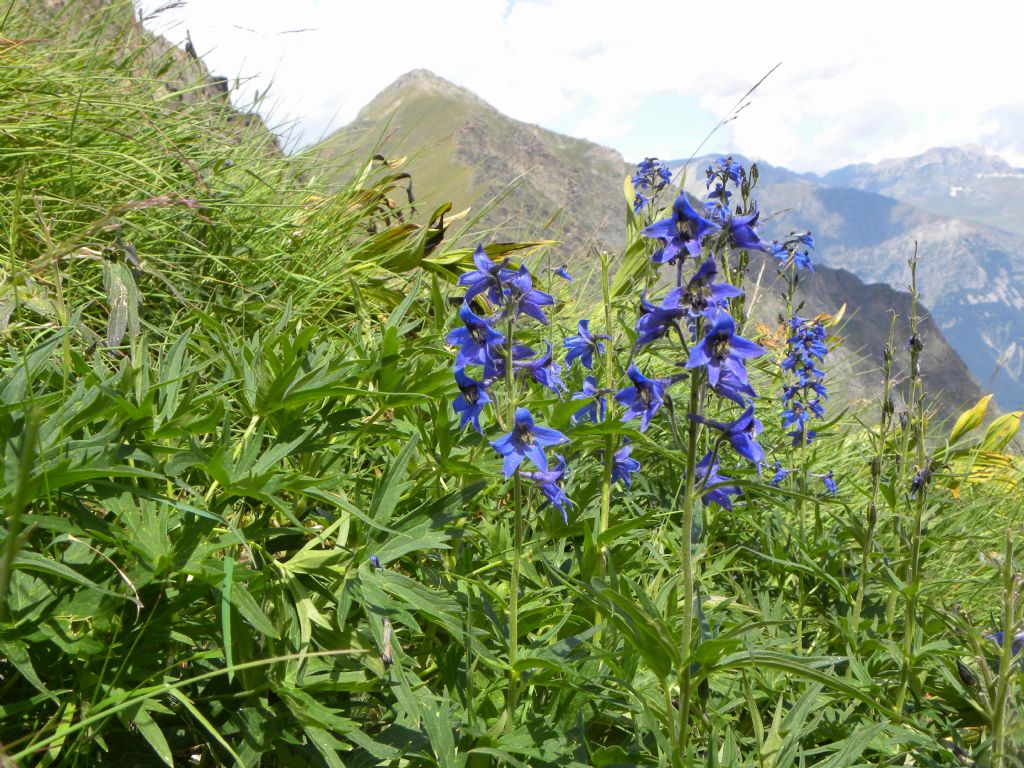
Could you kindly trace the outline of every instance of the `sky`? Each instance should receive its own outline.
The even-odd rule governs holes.
[[[1024,89],[1019,84],[1019,34],[1024,25],[1024,4],[1011,0],[861,0],[857,1],[733,0],[717,4],[678,0],[634,2],[594,0],[135,0],[148,28],[183,46],[187,30],[210,71],[239,80],[234,103],[258,109],[292,149],[312,143],[352,120],[363,105],[404,72],[422,67],[472,91],[510,117],[618,149],[631,162],[647,156],[687,158],[762,76],[772,71],[735,116],[700,151],[730,151],[800,171],[822,172],[848,164],[915,155],[931,147],[975,144],[1024,168]]]

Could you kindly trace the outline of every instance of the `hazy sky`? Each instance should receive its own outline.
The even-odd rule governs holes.
[[[189,29],[197,50],[214,73],[242,79],[235,103],[248,104],[258,90],[272,127],[291,125],[290,146],[308,144],[347,122],[379,91],[409,69],[426,68],[471,90],[512,117],[614,147],[634,162],[646,155],[686,158],[743,93],[777,63],[782,64],[753,95],[750,105],[706,146],[705,151],[735,151],[797,170],[823,171],[849,163],[916,154],[932,146],[979,144],[1024,167],[1024,88],[1019,81],[1024,4],[1016,1],[876,0],[807,2],[730,0],[726,2],[561,0],[135,0],[145,14],[171,4],[146,24],[181,46]]]

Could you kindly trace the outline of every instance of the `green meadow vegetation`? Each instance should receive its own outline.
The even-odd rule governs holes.
[[[472,219],[416,207],[400,159],[347,157],[349,182],[334,192],[319,188],[308,160],[282,155],[263,126],[208,97],[201,82],[166,83],[182,56],[154,45],[118,12],[34,12],[32,3],[10,2],[0,18],[0,510],[0,766],[751,766],[1012,766],[1024,763],[1020,676],[1024,623],[1020,412],[992,415],[986,398],[949,424],[932,418],[921,378],[878,375],[878,401],[859,413],[830,409],[813,440],[782,425],[788,329],[744,326],[749,296],[728,299],[739,330],[766,351],[747,363],[763,430],[742,432],[767,453],[761,471],[717,433],[743,410],[712,391],[702,369],[680,366],[673,330],[638,352],[636,324],[641,289],[663,301],[651,259],[659,244],[640,229],[669,215],[671,196],[638,212],[623,198],[624,254],[565,254],[549,243],[484,242],[496,265],[531,269],[537,289],[553,295],[546,326],[506,310],[493,327],[561,360],[580,319],[610,338],[593,357],[605,419],[575,419],[586,372],[579,360],[561,365],[562,396],[510,373],[494,383],[480,429],[460,424],[453,343],[476,245]],[[493,447],[518,422],[517,408],[559,433],[571,471],[545,482],[529,459],[510,474]],[[624,417],[629,364],[673,382],[647,428]],[[604,278],[600,300],[580,301],[550,266],[599,260]],[[639,468],[626,488],[609,459],[627,440]],[[889,336],[889,351],[915,372],[922,343]],[[743,252],[720,253],[722,276],[742,280]],[[821,316],[817,325],[832,345],[843,334],[840,319]],[[754,173],[745,171],[735,199],[756,194]],[[498,313],[498,306],[482,293],[472,307]],[[793,471],[773,485],[774,461]]]

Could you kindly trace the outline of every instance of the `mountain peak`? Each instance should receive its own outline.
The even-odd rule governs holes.
[[[359,113],[357,119],[366,120],[378,119],[398,108],[404,101],[425,98],[437,100],[468,102],[476,104],[483,104],[482,100],[469,90],[457,85],[427,69],[420,68],[408,71],[399,77],[377,94]]]

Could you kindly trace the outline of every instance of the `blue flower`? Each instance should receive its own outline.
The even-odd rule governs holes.
[[[760,422],[754,415],[754,409],[751,405],[735,420],[727,423],[723,423],[694,414],[688,414],[688,418],[706,425],[721,432],[723,439],[730,443],[736,452],[759,467],[764,459],[765,453],[756,440],[756,436],[761,432],[762,426]]]
[[[548,471],[547,457],[544,452],[544,447],[568,442],[568,438],[556,430],[536,425],[528,409],[521,407],[516,410],[514,425],[510,433],[490,443],[492,447],[504,458],[503,467],[505,479],[511,477],[525,458],[529,457],[540,471]]]
[[[567,523],[567,507],[573,507],[572,503],[559,484],[562,480],[567,465],[563,456],[557,455],[557,465],[553,470],[529,471],[521,472],[521,476],[534,481],[548,503],[555,507],[562,513],[564,522]]]
[[[725,228],[726,240],[730,246],[737,249],[767,252],[770,246],[758,237],[755,229],[759,213],[755,204],[749,213],[741,215],[736,214],[729,218]]]
[[[382,564],[377,555],[372,555],[370,558],[370,563],[375,569],[379,569],[383,568]]]
[[[744,408],[750,404],[752,398],[758,398],[757,394],[747,381],[742,381],[728,368],[722,368],[716,385],[710,388],[718,395],[734,402]]]
[[[624,388],[615,394],[615,400],[627,408],[622,417],[622,421],[627,421],[641,415],[641,432],[645,431],[652,417],[660,408],[663,402],[664,391],[669,382],[665,379],[650,379],[642,375],[634,364],[630,364],[627,374],[634,385]]]
[[[625,445],[613,454],[612,475],[612,482],[620,482],[624,484],[627,489],[631,488],[631,475],[636,472],[641,468],[640,462],[630,457],[632,446],[627,440]]]
[[[453,330],[446,337],[446,343],[453,346],[459,346],[455,364],[458,369],[468,365],[487,365],[497,353],[497,347],[505,342],[505,337],[497,331],[485,320],[474,313],[468,304],[463,303],[458,313],[465,327]]]
[[[566,337],[563,342],[567,350],[564,360],[566,366],[570,366],[574,360],[578,358],[583,366],[588,369],[593,369],[593,357],[594,353],[600,354],[604,352],[604,346],[600,340],[608,340],[609,336],[601,334],[591,334],[589,330],[589,321],[585,319],[579,321],[577,335]]]
[[[590,402],[572,415],[571,420],[575,425],[587,420],[596,423],[604,420],[606,413],[606,400],[599,390],[594,376],[588,376],[583,380],[582,391],[573,395],[571,400],[589,400]]]
[[[800,429],[786,433],[792,438],[791,447],[798,447],[804,444],[804,431]],[[812,430],[806,430],[806,445],[810,445],[817,435],[816,431]]]
[[[456,413],[460,415],[460,432],[469,422],[482,436],[483,432],[479,422],[479,417],[483,410],[484,406],[492,402],[483,383],[476,381],[467,375],[462,368],[455,370],[454,374],[460,393],[453,401],[453,407]]]
[[[501,305],[503,298],[503,283],[514,276],[515,272],[506,268],[507,260],[498,265],[488,257],[482,245],[478,245],[473,255],[473,260],[477,270],[459,276],[459,285],[467,286],[467,291],[464,297],[464,301],[469,301],[480,293],[486,292],[489,299],[494,305]]]
[[[775,472],[769,484],[774,487],[778,487],[781,482],[790,474],[798,470],[795,469],[787,469],[783,467],[780,462],[776,461],[774,464],[774,468]]]
[[[669,168],[656,158],[648,157],[639,163],[631,180],[635,192],[635,196],[633,205],[634,213],[638,213],[651,202],[655,194],[663,189],[671,180],[671,172]]]
[[[831,470],[820,476],[820,477],[825,487],[833,496],[837,496],[837,487],[833,476],[833,472]]]
[[[731,156],[720,158],[707,168],[705,172],[706,176],[706,188],[710,188],[711,183],[717,179],[720,179],[722,183],[732,182],[736,185],[740,184],[743,170],[743,166],[735,161]]]
[[[484,364],[483,371],[483,377],[485,384],[504,378],[506,374],[506,363],[507,345],[503,343],[491,348],[489,356]],[[535,353],[533,349],[523,344],[514,344],[512,351],[513,367],[519,361],[526,360],[533,357]]]
[[[723,508],[732,511],[732,502],[730,497],[740,495],[740,488],[723,484],[732,482],[732,479],[719,474],[719,463],[713,452],[708,452],[695,467],[695,477],[703,491],[701,498],[704,504],[716,503]]]
[[[541,308],[555,304],[551,295],[533,287],[531,274],[525,265],[521,265],[519,271],[506,282],[505,298],[509,306],[509,311],[516,315],[525,314],[546,325],[549,321]]]
[[[1011,652],[1013,657],[1019,657],[1024,649],[1024,631],[1014,634],[1011,645]],[[1003,644],[1004,634],[1001,630],[989,635],[985,638],[991,640],[1001,647]]]
[[[720,308],[725,305],[728,299],[743,296],[745,292],[729,284],[713,282],[718,273],[717,266],[714,258],[709,256],[688,282],[683,300],[690,308],[690,316],[695,318],[703,314],[713,321],[716,317]]]
[[[567,265],[563,265],[555,270],[555,274],[568,282],[574,282],[572,277],[567,270]]]
[[[512,363],[517,377],[524,374],[535,381],[559,394],[566,389],[559,376],[561,368],[557,363],[553,362],[551,342],[546,342],[547,353],[532,360]]]
[[[737,381],[744,384],[748,383],[748,377],[743,360],[765,354],[765,350],[758,345],[742,337],[735,335],[735,323],[727,313],[721,313],[701,342],[693,348],[685,367],[692,369],[706,365],[709,384],[713,387],[717,386],[722,370],[729,370]]]
[[[679,195],[674,203],[672,212],[669,217],[645,227],[641,232],[644,236],[663,240],[664,245],[651,257],[654,264],[673,263],[682,255],[684,259],[687,254],[695,256],[700,253],[704,236],[720,229],[719,225],[701,216],[691,206],[684,192]]]
[[[678,327],[678,320],[686,315],[686,309],[681,305],[682,289],[677,288],[670,291],[663,300],[660,306],[653,304],[647,300],[645,295],[641,294],[641,315],[637,323],[637,337],[636,344],[637,348],[647,345],[664,336],[671,327]]]
[[[779,269],[783,271],[790,263],[813,273],[814,269],[810,257],[810,252],[815,247],[810,232],[792,232],[785,241],[774,241],[769,245],[768,254],[782,262]]]

